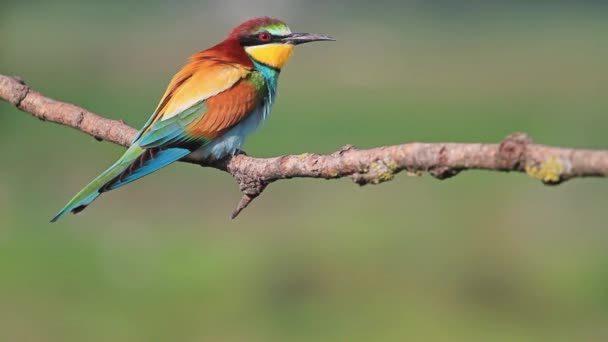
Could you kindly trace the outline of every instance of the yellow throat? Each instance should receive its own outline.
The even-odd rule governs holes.
[[[290,44],[264,44],[266,45],[261,45],[246,47],[245,49],[248,55],[252,57],[255,60],[259,62],[277,69],[281,69],[287,62],[292,54],[295,46]]]

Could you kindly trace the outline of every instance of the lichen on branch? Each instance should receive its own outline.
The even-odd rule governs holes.
[[[366,149],[357,149],[348,144],[337,152],[327,155],[309,153],[268,158],[256,158],[241,154],[216,161],[201,160],[193,153],[181,161],[215,168],[228,173],[236,179],[243,196],[232,216],[234,218],[267,188],[269,184],[279,180],[295,178],[311,178],[334,179],[349,177],[359,185],[378,184],[392,180],[396,174],[402,171],[418,175],[425,172],[438,179],[447,179],[467,170],[480,170],[524,173],[547,184],[555,185],[576,177],[608,177],[608,151],[565,148],[536,144],[525,133],[513,133],[497,144],[467,143],[410,143]],[[19,78],[0,75],[0,98],[20,109],[42,120],[56,123],[79,130],[102,141],[107,141],[128,147],[138,131],[126,125],[123,121],[107,119],[75,105],[51,99],[32,89]]]

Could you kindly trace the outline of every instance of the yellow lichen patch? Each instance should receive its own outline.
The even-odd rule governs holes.
[[[540,180],[545,183],[556,183],[560,181],[561,173],[564,168],[560,161],[556,158],[553,157],[541,162],[539,166],[530,165],[526,166],[525,170],[528,175],[535,178]]]
[[[393,172],[398,170],[399,169],[399,165],[393,160],[391,159],[387,159],[389,160],[385,160],[385,163],[390,170],[393,171]]]
[[[370,173],[374,174],[374,178],[371,180],[372,184],[377,184],[388,181],[392,180],[394,177],[394,173],[389,166],[382,162],[373,162],[370,166]]]
[[[379,171],[376,178],[373,181],[374,184],[378,184],[384,182],[392,180],[394,177],[394,173],[388,170],[384,171]]]

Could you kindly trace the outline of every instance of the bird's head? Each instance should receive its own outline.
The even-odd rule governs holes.
[[[279,70],[285,65],[293,52],[295,45],[311,42],[320,41],[333,41],[333,38],[321,35],[306,33],[292,33],[290,29],[283,21],[268,17],[262,17],[249,20],[243,23],[232,30],[230,37],[237,39],[247,54],[253,61],[272,68]]]

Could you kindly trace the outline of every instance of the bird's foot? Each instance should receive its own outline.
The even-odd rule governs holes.
[[[240,149],[237,149],[234,154],[235,156],[237,155],[241,155],[248,156],[248,154],[244,151]]]

